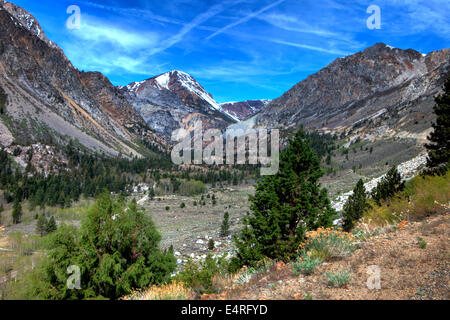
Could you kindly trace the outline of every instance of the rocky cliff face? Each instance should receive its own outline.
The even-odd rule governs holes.
[[[259,112],[269,104],[271,100],[260,99],[262,100],[250,100],[239,102],[229,102],[220,104],[220,105],[224,112],[225,112],[240,120],[243,120],[256,114]]]
[[[391,125],[398,125],[408,122],[418,116],[417,112],[428,115],[432,109],[432,98],[439,90],[450,71],[450,50],[446,49],[425,55],[413,50],[401,50],[379,43],[363,51],[344,58],[339,58],[323,69],[297,84],[279,98],[273,101],[261,112],[254,117],[257,126],[275,127],[294,130],[302,126],[335,132],[341,132],[350,129],[363,123],[369,124],[389,114],[397,114],[401,111],[405,117]],[[414,111],[408,112],[411,105],[415,107]]]
[[[172,133],[175,129],[182,128],[189,130],[193,129],[194,123],[199,120],[203,122],[203,128],[211,128],[224,129],[230,124],[238,120],[224,111],[219,104],[216,103],[211,95],[191,76],[181,71],[174,70],[158,76],[139,82],[135,82],[120,88],[129,102],[135,107],[144,118],[150,128],[167,139],[170,139]]]
[[[25,10],[10,3],[0,3],[0,85],[6,95],[6,114],[11,119],[9,128],[13,135],[20,135],[29,143],[40,139],[44,131],[52,131],[60,135],[77,139],[84,145],[94,150],[101,150],[110,154],[139,155],[137,141],[142,138],[152,144],[164,146],[164,142],[147,128],[142,118],[115,87],[100,73],[81,73],[73,67],[62,51],[46,37],[36,20]],[[28,130],[18,128],[17,123]],[[21,132],[16,131],[26,131],[26,136]]]

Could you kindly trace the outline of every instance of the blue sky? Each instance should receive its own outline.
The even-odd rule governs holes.
[[[324,67],[335,59],[360,51],[378,42],[384,42],[392,46],[405,49],[412,48],[424,53],[450,47],[450,0],[409,1],[399,0],[367,1],[303,0],[226,0],[222,1],[178,0],[155,1],[151,0],[119,1],[13,0],[14,3],[28,10],[37,18],[48,37],[62,48],[76,68],[87,71],[101,71],[116,85],[124,85],[134,81],[139,81],[175,69],[187,72],[197,79],[218,102],[237,101],[262,98],[267,99],[277,98],[296,83]],[[66,12],[68,5],[78,5],[81,10],[81,28],[72,30],[66,28],[66,20],[70,17]],[[370,30],[365,23],[370,15],[366,9],[371,5],[378,5],[381,10],[381,29]]]

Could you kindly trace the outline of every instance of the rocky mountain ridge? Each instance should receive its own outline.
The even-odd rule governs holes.
[[[61,49],[48,39],[34,18],[24,9],[7,2],[0,2],[0,86],[5,95],[3,124],[14,137],[17,144],[27,144],[55,138],[55,135],[62,139],[67,136],[78,141],[90,149],[104,152],[108,154],[121,154],[133,156],[142,156],[140,141],[147,141],[147,143],[163,149],[166,145],[163,140],[148,128],[139,113],[129,104],[120,91],[111,84],[108,79],[99,73],[83,73],[74,68]]]
[[[124,87],[118,87],[124,94],[129,102],[134,106],[146,121],[148,126],[157,133],[169,140],[173,131],[179,128],[187,129],[189,132],[193,127],[196,120],[202,120],[204,128],[213,128],[224,129],[230,124],[240,120],[225,111],[201,85],[191,76],[183,71],[173,70],[169,72],[138,82],[134,82]]]
[[[211,128],[225,129],[231,125],[246,127],[280,128],[286,137],[300,127],[342,135],[351,134],[349,142],[357,138],[370,141],[385,137],[414,140],[421,144],[425,143],[433,116],[433,99],[450,73],[450,50],[446,49],[425,54],[412,50],[397,49],[380,43],[348,57],[337,59],[326,67],[297,84],[279,98],[272,101],[256,100],[219,104],[193,77],[182,71],[175,70],[122,87],[116,87],[100,72],[79,72],[70,62],[59,47],[47,38],[36,19],[24,9],[2,0],[0,6],[0,92],[4,100],[1,110],[5,112],[0,122],[1,145],[37,143],[54,138],[58,139],[73,138],[88,148],[110,154],[142,155],[142,142],[167,151],[172,132],[180,127],[191,131],[195,122],[201,119],[204,129]]]
[[[387,113],[397,113],[412,106],[426,114],[431,110],[430,105],[433,98],[440,90],[443,83],[450,73],[450,49],[432,52],[426,55],[411,49],[405,50],[394,48],[382,43],[379,43],[353,55],[343,58],[338,58],[329,65],[295,85],[279,98],[274,100],[261,112],[254,117],[254,121],[257,127],[268,127],[294,130],[302,126],[329,132],[340,133],[345,132],[364,123],[374,122],[378,118]],[[413,117],[404,118],[402,123],[410,121]]]
[[[231,102],[221,103],[220,105],[223,110],[241,121],[256,114],[266,107],[271,101],[267,99],[262,99],[258,100],[249,100],[238,102]]]

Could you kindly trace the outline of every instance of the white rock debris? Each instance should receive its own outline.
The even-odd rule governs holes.
[[[418,168],[426,163],[427,155],[426,153],[422,153],[416,157],[397,166],[397,168],[403,179],[407,180],[412,178],[417,172]],[[348,192],[343,194],[339,196],[333,201],[331,203],[332,207],[339,212],[343,210],[344,205],[353,191]],[[369,192],[373,190],[377,185],[378,183],[385,175],[381,176],[373,179],[366,183],[365,184],[366,191]]]

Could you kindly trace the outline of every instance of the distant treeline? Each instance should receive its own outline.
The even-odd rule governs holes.
[[[67,160],[67,165],[58,164],[58,169],[51,168],[47,176],[37,171],[31,163],[32,153],[28,154],[28,165],[24,171],[14,162],[12,157],[4,150],[0,150],[0,190],[4,190],[4,197],[7,203],[29,200],[32,205],[41,207],[58,205],[62,207],[69,207],[73,201],[77,201],[81,196],[88,197],[96,197],[105,190],[126,195],[130,192],[131,187],[134,182],[145,181],[153,181],[158,182],[162,179],[167,179],[170,186],[170,191],[176,193],[186,193],[186,186],[183,181],[197,180],[214,186],[218,183],[239,184],[255,170],[252,166],[242,166],[234,168],[222,167],[208,167],[200,169],[180,169],[172,164],[168,155],[161,153],[155,153],[153,157],[127,159],[122,157],[110,157],[89,152],[76,145],[72,140],[66,146],[58,147]],[[14,151],[15,157],[21,153],[20,147]]]

